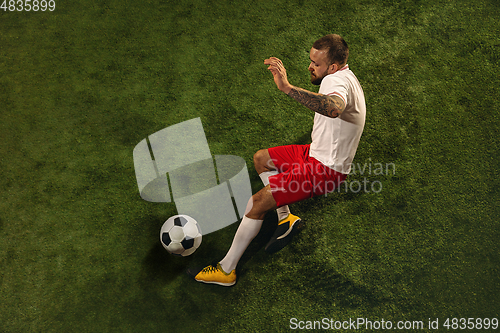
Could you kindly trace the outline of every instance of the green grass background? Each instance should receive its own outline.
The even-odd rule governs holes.
[[[380,1],[363,0],[293,1],[57,1],[54,12],[0,12],[0,332],[288,332],[290,317],[305,320],[364,318],[372,320],[422,320],[427,325],[429,318],[500,318],[499,148],[500,3],[495,0]],[[252,164],[252,154],[259,149],[283,144],[308,143],[314,114],[278,91],[262,60],[273,55],[283,59],[291,83],[313,91],[307,74],[308,52],[313,41],[327,33],[340,33],[350,45],[350,65],[365,90],[368,114],[355,164],[395,163],[395,174],[354,174],[348,181],[381,181],[381,193],[343,192],[294,204],[290,209],[306,221],[308,226],[287,248],[272,256],[262,251],[276,223],[276,214],[268,214],[263,228],[241,260],[238,284],[232,288],[198,284],[186,277],[185,269],[220,259],[229,248],[237,223],[205,237],[200,248],[190,258],[176,258],[163,251],[157,237],[163,221],[176,213],[174,204],[147,203],[139,197],[131,154],[135,145],[150,134],[185,120],[201,117],[212,154],[241,155],[247,162],[254,192],[262,186]]]

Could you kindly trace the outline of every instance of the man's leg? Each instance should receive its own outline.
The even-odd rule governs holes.
[[[269,185],[269,178],[270,176],[278,174],[278,171],[271,158],[268,149],[263,149],[256,152],[253,157],[254,163],[255,168],[265,187]],[[277,208],[278,222],[288,217],[290,211],[288,205],[285,205]]]
[[[249,201],[247,207],[247,211],[242,220],[237,230],[231,246],[227,254],[220,262],[222,269],[226,272],[230,272],[235,269],[237,264],[244,252],[251,242],[259,232],[266,213],[271,210],[276,208],[276,203],[271,193],[270,186],[268,185],[255,194]]]
[[[278,227],[265,247],[265,251],[271,254],[277,252],[287,245],[295,234],[303,228],[304,224],[302,220],[297,216],[291,214],[288,205],[284,205],[276,209],[278,216]],[[269,186],[269,177],[273,175],[277,175],[278,171],[269,153],[268,149],[258,150],[254,157],[254,164],[257,171],[265,186]],[[280,166],[284,172],[290,172],[290,168],[293,168],[295,162],[286,162]]]
[[[259,232],[266,213],[271,210],[276,208],[276,202],[273,197],[269,185],[268,185],[252,196],[248,203],[245,214],[237,230],[230,248],[225,257],[221,260],[217,266],[207,266],[195,276],[195,280],[206,283],[212,283],[227,286],[235,285],[236,277],[235,269],[241,257],[251,242]]]

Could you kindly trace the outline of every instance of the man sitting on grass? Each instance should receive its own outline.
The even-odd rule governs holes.
[[[308,145],[289,145],[260,150],[254,156],[254,165],[265,186],[250,199],[244,216],[237,230],[228,253],[217,265],[209,265],[195,275],[195,281],[231,286],[236,283],[236,266],[245,250],[259,231],[266,213],[277,208],[278,218],[278,227],[265,249],[270,253],[277,252],[289,243],[294,234],[301,228],[303,223],[300,218],[290,213],[288,205],[308,198],[331,192],[344,181],[350,169],[364,127],[366,110],[363,90],[356,77],[347,64],[349,52],[347,44],[341,36],[332,34],[321,38],[314,43],[310,51],[310,64],[308,68],[313,85],[320,85],[318,94],[291,85],[288,81],[285,67],[280,59],[272,57],[264,61],[271,73],[278,88],[285,93],[316,113],[312,133],[312,143]]]

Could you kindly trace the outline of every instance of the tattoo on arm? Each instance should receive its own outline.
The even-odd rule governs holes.
[[[301,88],[293,87],[288,94],[288,95],[296,100],[300,103],[313,111],[318,113],[332,118],[336,118],[343,112],[345,108],[345,104],[342,98],[335,96],[331,96],[314,93]]]

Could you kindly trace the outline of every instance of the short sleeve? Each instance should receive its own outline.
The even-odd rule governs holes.
[[[346,81],[341,77],[332,74],[325,77],[322,81],[319,91],[320,94],[327,95],[336,95],[342,98],[346,106],[347,105],[348,85]]]

